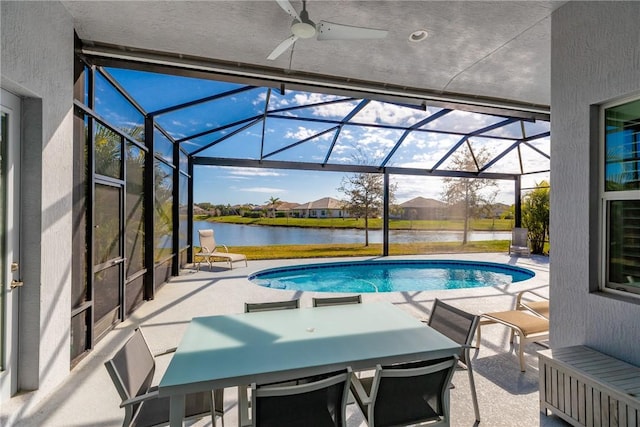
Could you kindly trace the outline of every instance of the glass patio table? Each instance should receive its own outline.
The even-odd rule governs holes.
[[[248,415],[243,413],[242,392],[248,384],[284,381],[350,367],[355,371],[374,368],[376,364],[386,364],[448,357],[461,352],[461,346],[390,303],[368,303],[200,317],[192,319],[159,385],[159,396],[170,396],[171,426],[182,426],[186,393],[239,386],[239,424]]]

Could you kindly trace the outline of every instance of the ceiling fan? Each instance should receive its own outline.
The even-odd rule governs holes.
[[[388,31],[384,30],[353,26],[322,21],[317,24],[310,20],[309,15],[306,9],[306,0],[303,0],[303,7],[301,12],[299,13],[294,9],[289,0],[276,0],[282,9],[294,19],[291,25],[291,35],[277,46],[266,59],[270,60],[274,60],[295,43],[299,39],[306,39],[316,36],[316,40],[345,40],[368,39],[381,39],[386,37]]]

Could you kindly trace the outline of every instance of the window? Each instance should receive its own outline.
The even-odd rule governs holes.
[[[614,292],[631,293],[640,295],[640,98],[604,105],[601,114],[602,119],[603,161],[602,203],[603,215],[603,245],[604,263],[602,284],[605,290]]]

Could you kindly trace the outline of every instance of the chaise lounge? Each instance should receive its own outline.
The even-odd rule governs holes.
[[[530,291],[526,290],[517,294],[515,309],[511,310],[487,313],[480,315],[480,320],[477,331],[477,345],[480,346],[481,336],[481,326],[489,324],[499,323],[510,328],[510,344],[513,344],[515,335],[518,335],[518,350],[520,370],[525,373],[524,352],[524,346],[530,342],[538,342],[548,340],[549,332],[549,300],[541,297],[533,300],[524,300],[523,296],[528,293],[539,296]]]
[[[214,229],[204,229],[198,231],[201,251],[195,254],[194,255],[194,263],[196,257],[204,258],[211,270],[213,260],[217,258],[227,261],[231,270],[234,262],[243,261],[247,267],[247,257],[243,254],[233,253],[229,252],[227,246],[223,244],[219,245],[215,242]],[[196,262],[198,271],[200,267],[200,262]],[[219,246],[223,247],[224,251],[217,250]]]

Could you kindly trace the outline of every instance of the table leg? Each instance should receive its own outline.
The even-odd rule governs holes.
[[[184,414],[185,402],[185,395],[172,395],[170,398],[170,427],[182,427],[183,425]]]

